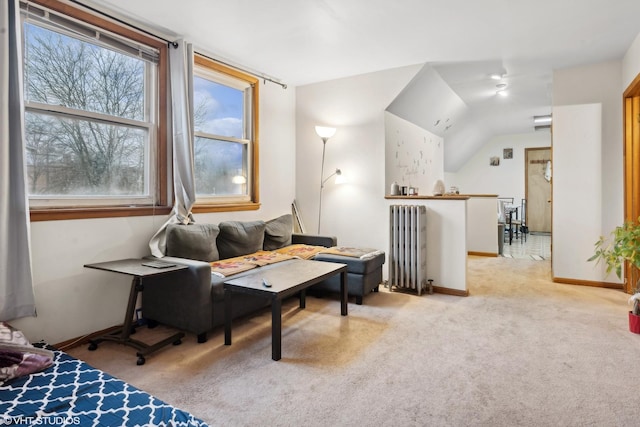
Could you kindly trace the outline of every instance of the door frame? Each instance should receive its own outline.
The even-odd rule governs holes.
[[[640,216],[640,174],[640,73],[633,81],[625,91],[623,95],[623,110],[624,132],[623,152],[624,174],[624,220],[627,222],[636,222]],[[624,291],[628,293],[632,293],[640,275],[636,270],[631,268],[628,262],[625,265],[625,276]]]

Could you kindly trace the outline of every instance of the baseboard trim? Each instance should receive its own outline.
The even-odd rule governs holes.
[[[469,296],[469,291],[467,290],[461,290],[443,287],[437,286],[433,286],[433,291],[437,293],[452,295],[457,296],[465,297]]]
[[[469,296],[468,290],[461,290],[449,288],[438,286],[433,286],[433,292],[438,293],[465,297]],[[413,295],[417,295],[416,291],[412,289],[398,288],[390,289],[390,292],[396,292],[405,293]],[[384,287],[388,287],[388,282],[385,281]]]
[[[489,257],[498,257],[498,253],[485,252],[469,251],[468,250],[468,255],[476,256]]]
[[[122,328],[122,326],[113,326],[108,328],[85,335],[67,340],[53,345],[54,347],[62,351],[65,351],[88,343],[90,340],[99,336],[110,334]]]
[[[624,288],[623,284],[620,284],[608,282],[593,281],[574,279],[557,277],[553,277],[552,281],[555,283],[574,285],[596,287],[612,289],[623,290]]]

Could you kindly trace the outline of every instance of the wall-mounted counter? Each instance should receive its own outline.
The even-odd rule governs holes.
[[[468,195],[452,194],[445,194],[447,195],[439,196],[416,195],[410,196],[393,196],[389,195],[385,196],[386,199],[395,200],[466,200],[473,196]]]
[[[427,207],[427,274],[429,279],[433,279],[434,290],[437,292],[463,296],[468,296],[468,291],[466,279],[467,259],[467,201],[471,198],[467,195],[447,195],[443,196],[385,196],[389,206],[397,204],[414,205],[423,205]],[[389,244],[387,239],[387,249]]]

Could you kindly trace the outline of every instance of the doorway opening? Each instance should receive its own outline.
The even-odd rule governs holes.
[[[514,258],[524,258],[538,260],[550,259],[552,253],[551,242],[552,202],[551,198],[552,164],[550,147],[537,147],[533,148],[525,148],[525,196],[520,213],[522,221],[528,232],[521,235],[519,241],[511,245],[504,245],[504,256]]]

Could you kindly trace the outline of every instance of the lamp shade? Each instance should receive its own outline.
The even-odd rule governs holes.
[[[348,182],[348,178],[342,173],[339,174],[338,173],[334,182],[337,185],[344,184]]]
[[[323,139],[327,139],[332,137],[335,133],[337,129],[330,127],[319,126],[315,126],[315,130],[318,136]]]

